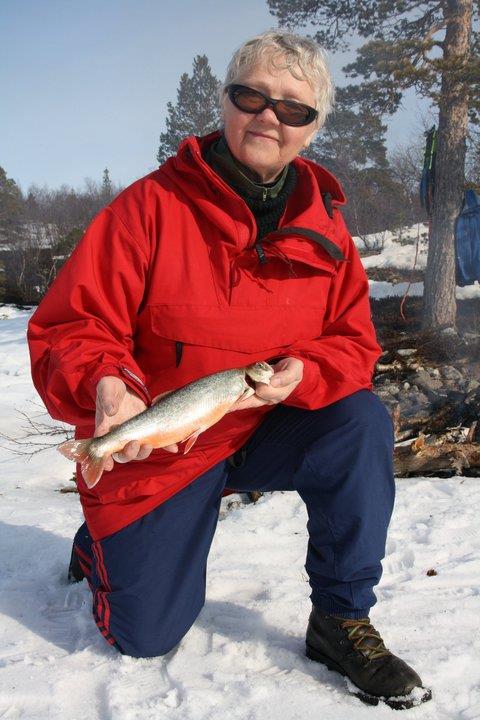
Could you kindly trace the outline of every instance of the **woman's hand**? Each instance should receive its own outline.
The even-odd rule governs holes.
[[[146,409],[146,405],[121,379],[114,376],[104,376],[97,385],[97,389],[94,437],[103,436],[116,426],[117,426]],[[151,454],[153,447],[148,444],[142,444],[137,441],[129,441],[121,452],[116,453],[106,461],[105,470],[110,471],[114,466],[114,458],[117,462],[124,463],[134,460],[144,460]],[[170,452],[179,452],[176,444],[162,448]]]
[[[288,357],[282,359],[272,366],[274,373],[270,380],[270,384],[255,382],[255,394],[243,400],[237,401],[231,408],[229,412],[260,406],[267,404],[277,404],[286,399],[301,381],[303,377],[303,361],[296,358]]]

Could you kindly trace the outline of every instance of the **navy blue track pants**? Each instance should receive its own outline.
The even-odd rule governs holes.
[[[112,535],[93,543],[84,523],[77,533],[73,543],[92,590],[94,617],[103,636],[125,654],[138,657],[163,655],[173,648],[190,629],[205,601],[207,558],[216,527],[222,493],[225,487],[241,491],[296,490],[305,502],[308,514],[308,547],[305,567],[310,581],[312,603],[325,612],[350,618],[365,617],[376,600],[373,591],[381,576],[387,529],[394,503],[393,452],[393,431],[391,419],[384,405],[371,391],[362,390],[319,410],[304,410],[280,404],[271,411],[243,448],[233,458],[219,463],[151,512]]]

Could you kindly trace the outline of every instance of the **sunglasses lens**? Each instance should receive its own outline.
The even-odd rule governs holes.
[[[232,92],[232,100],[238,108],[246,112],[256,113],[259,112],[265,108],[266,104],[264,97],[259,93],[253,90],[247,88],[243,89],[237,88]]]
[[[299,103],[286,101],[282,101],[277,104],[276,109],[278,118],[281,122],[295,126],[300,126],[311,121],[310,118],[310,112],[309,108]]]

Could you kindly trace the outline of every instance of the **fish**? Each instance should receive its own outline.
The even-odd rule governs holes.
[[[99,481],[104,471],[106,462],[110,456],[121,451],[127,443],[134,440],[158,448],[185,441],[184,454],[192,448],[199,435],[217,422],[227,413],[237,400],[242,400],[251,396],[255,391],[250,381],[268,384],[275,370],[266,362],[257,362],[246,367],[217,372],[201,378],[187,385],[166,394],[150,407],[117,426],[102,436],[80,440],[70,440],[62,443],[56,448],[60,453],[69,459],[80,463],[82,475],[88,488],[93,488]]]

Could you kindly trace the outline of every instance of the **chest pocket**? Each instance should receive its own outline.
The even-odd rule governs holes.
[[[235,307],[275,307],[281,310],[286,307],[297,308],[298,312],[303,312],[307,307],[325,311],[331,283],[336,274],[336,263],[329,258],[324,259],[313,256],[313,250],[309,253],[302,253],[301,249],[285,247],[284,243],[265,243],[244,252],[231,260],[231,285],[230,306]]]
[[[265,305],[279,308],[290,307],[325,309],[331,283],[337,272],[338,263],[346,260],[341,249],[331,240],[324,235],[307,228],[290,226],[279,229],[269,234],[254,246],[232,260],[232,276],[230,305],[237,306]]]

